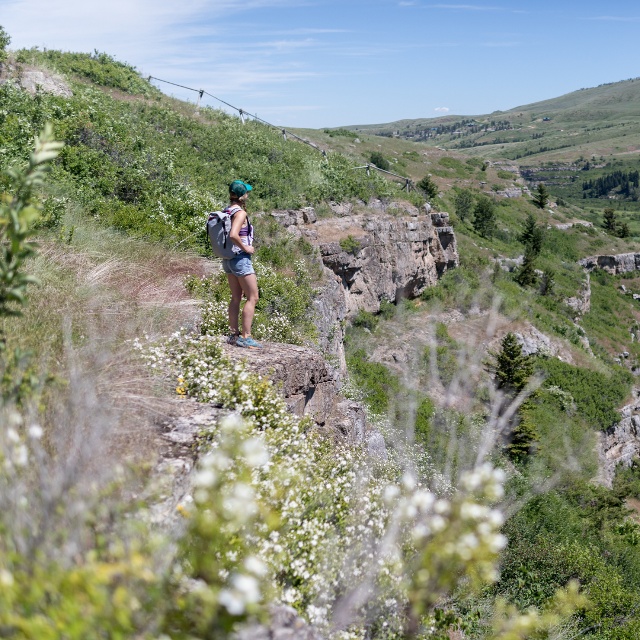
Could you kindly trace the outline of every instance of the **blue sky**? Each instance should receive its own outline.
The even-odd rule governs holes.
[[[640,76],[640,3],[630,0],[593,1],[435,2],[416,0],[218,0],[0,0],[0,23],[12,37],[11,48],[36,46],[76,51],[102,50],[132,64],[144,73],[202,89],[276,124],[302,128],[388,122],[405,118],[430,117],[447,114],[478,115],[550,98],[584,87]],[[194,94],[163,85],[162,89],[180,98],[194,99]]]

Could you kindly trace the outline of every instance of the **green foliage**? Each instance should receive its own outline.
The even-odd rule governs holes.
[[[510,332],[506,334],[501,343],[501,349],[495,357],[495,374],[499,388],[503,388],[510,393],[519,393],[525,388],[533,372],[533,362],[530,356],[523,355],[522,348],[514,334]]]
[[[11,41],[11,39],[9,35],[4,28],[0,24],[0,65],[6,61],[8,57],[7,48]]]
[[[474,197],[473,192],[468,189],[456,189],[454,197],[454,202],[455,212],[459,219],[463,222],[470,217],[473,211],[474,203]]]
[[[352,139],[358,138],[358,134],[356,132],[341,128],[336,129],[324,129],[324,133],[328,134],[331,137],[344,137]]]
[[[370,162],[379,168],[384,170],[389,171],[391,167],[389,161],[385,159],[381,152],[377,151],[373,151],[370,156]]]
[[[522,266],[519,269],[513,279],[519,284],[524,287],[533,286],[538,280],[538,276],[536,272],[536,255],[531,247],[527,246],[525,252]]]
[[[610,375],[571,365],[554,358],[537,360],[538,366],[546,377],[545,387],[555,386],[571,394],[575,401],[579,413],[590,425],[603,430],[608,428],[620,419],[617,409],[629,395],[633,378],[632,373],[620,368],[614,368]]]
[[[547,189],[544,183],[540,181],[533,196],[533,201],[536,206],[541,209],[545,208],[549,200],[549,194]]]
[[[92,54],[62,52],[54,50],[38,51],[34,49],[18,51],[22,61],[33,64],[44,63],[54,68],[59,72],[83,78],[101,86],[118,89],[130,94],[137,94],[149,97],[157,97],[160,93],[150,83],[142,79],[139,74],[133,66],[118,61],[113,57],[105,53],[96,51]]]
[[[387,367],[380,363],[370,361],[365,349],[360,348],[347,355],[347,367],[356,384],[364,392],[364,399],[369,409],[375,413],[384,414],[389,409],[390,399],[398,394],[400,390],[400,384],[397,377],[391,373]]]
[[[35,245],[27,240],[33,233],[33,226],[39,214],[39,209],[33,202],[35,189],[42,185],[48,163],[57,156],[62,144],[54,141],[51,127],[46,127],[44,133],[36,139],[34,151],[31,155],[26,170],[14,167],[6,170],[11,192],[3,194],[0,204],[0,317],[19,313],[19,307],[24,304],[27,287],[34,282],[33,278],[24,272],[24,263],[35,252]]]
[[[494,233],[496,222],[496,212],[494,202],[488,196],[480,195],[476,201],[473,213],[474,217],[472,223],[475,230],[479,235],[488,238]]]
[[[498,178],[502,179],[503,180],[513,180],[516,176],[511,172],[503,170],[498,170],[497,173]]]
[[[425,196],[428,200],[432,200],[437,197],[439,191],[438,187],[429,175],[425,175],[416,185],[419,190],[423,192]]]
[[[360,242],[351,235],[348,235],[347,237],[340,239],[339,244],[342,250],[348,253],[355,255],[358,253],[361,247]]]
[[[221,207],[228,198],[228,182],[240,176],[255,187],[248,205],[251,209],[292,208],[329,199],[343,201],[355,198],[367,201],[372,197],[385,197],[392,193],[392,186],[377,172],[353,171],[355,163],[340,154],[330,153],[326,160],[314,149],[291,141],[284,142],[278,132],[253,121],[243,125],[240,119],[212,109],[202,108],[197,119],[191,110],[176,108],[173,102],[159,97],[155,101],[123,100],[85,83],[74,83],[74,96],[67,98],[41,93],[34,98],[11,83],[0,85],[0,113],[5,113],[0,131],[1,164],[27,160],[26,148],[48,120],[66,145],[53,170],[59,193],[64,193],[72,206],[82,208],[103,224],[154,240],[163,240],[207,253],[208,249],[204,228],[207,212]],[[108,75],[100,81],[117,85],[124,91],[142,92],[149,85],[127,67],[98,56],[32,51],[29,60],[35,64],[46,63],[64,69],[82,63]],[[127,73],[139,81],[141,86],[129,83]]]

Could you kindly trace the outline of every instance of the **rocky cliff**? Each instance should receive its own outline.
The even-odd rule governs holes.
[[[598,268],[602,269],[614,275],[640,270],[640,253],[624,253],[626,254],[608,255],[598,255],[585,258],[579,261],[579,264],[589,271]]]
[[[271,215],[294,235],[303,236],[316,247],[325,271],[325,283],[315,303],[320,345],[324,352],[337,357],[339,366],[344,368],[343,337],[344,320],[354,316],[360,310],[378,313],[382,301],[396,302],[403,298],[416,298],[428,287],[433,286],[446,271],[459,265],[459,259],[455,235],[447,213],[420,213],[414,206],[393,203],[356,214],[350,209],[346,212],[341,209],[339,217],[318,219],[313,208],[273,212]]]
[[[621,421],[599,436],[597,449],[599,461],[599,472],[596,480],[605,486],[611,488],[615,474],[615,470],[618,465],[628,467],[640,457],[640,390],[634,389],[636,399],[621,410]]]

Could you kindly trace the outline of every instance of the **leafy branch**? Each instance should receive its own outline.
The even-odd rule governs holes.
[[[33,233],[33,224],[40,214],[40,204],[33,201],[34,190],[43,184],[48,167],[48,163],[57,156],[63,144],[54,140],[51,125],[47,124],[42,134],[35,139],[35,147],[26,168],[11,167],[5,171],[11,186],[11,192],[3,193],[0,200],[0,317],[20,315],[20,306],[24,304],[28,285],[35,283],[36,279],[22,270],[26,260],[35,253],[36,244],[27,240]]]

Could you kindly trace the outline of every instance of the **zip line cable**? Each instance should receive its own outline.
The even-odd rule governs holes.
[[[197,89],[169,81],[153,76],[148,76],[149,81],[154,80],[175,86],[198,93],[200,99],[204,94],[236,111],[239,113],[243,123],[245,114],[260,122],[274,129],[280,130],[283,134],[285,141],[288,134],[301,142],[321,152],[326,158],[326,152],[313,143],[293,133],[266,121],[254,114],[252,114],[241,108],[237,107],[202,89]]]
[[[272,124],[254,114],[248,112],[241,108],[237,107],[202,89],[197,89],[149,75],[148,81],[154,80],[198,93],[198,99],[197,106],[199,106],[201,98],[205,95],[212,98],[217,101],[238,112],[243,124],[245,123],[244,115],[246,115],[263,124],[277,130],[280,130],[286,142],[288,135],[322,153],[323,157],[327,157],[326,151],[322,149],[315,144],[305,139],[290,131]],[[370,169],[373,168],[381,172],[395,177],[405,181],[404,188],[408,191],[414,187],[412,181],[408,178],[387,170],[382,169],[374,164],[367,164],[362,166],[353,168],[353,170],[360,169],[366,169],[368,176],[370,173]]]

